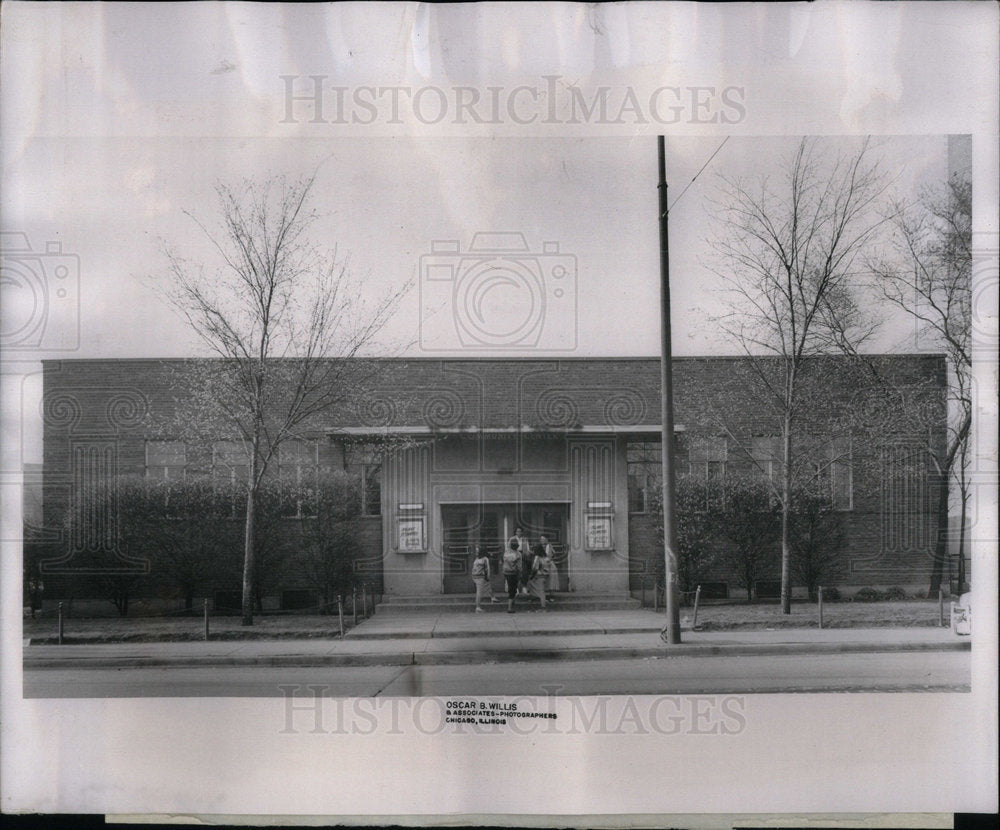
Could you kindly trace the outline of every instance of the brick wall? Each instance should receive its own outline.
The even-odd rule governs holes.
[[[573,434],[583,427],[602,425],[634,431],[649,427],[648,439],[656,438],[659,421],[659,360],[653,359],[479,360],[398,359],[366,362],[377,369],[377,386],[307,425],[310,436],[323,437],[329,427],[427,426],[432,429],[481,428],[526,428]],[[64,518],[83,477],[144,474],[146,438],[168,438],[159,425],[170,420],[184,403],[183,378],[198,360],[67,360],[44,362],[43,520],[46,528],[63,536],[56,550],[67,551]],[[930,567],[934,517],[925,510],[894,519],[912,529],[903,534],[911,544],[887,550],[886,506],[893,503],[882,484],[878,459],[865,456],[863,446],[855,465],[855,502],[845,515],[850,552],[841,584],[923,584]],[[777,434],[776,415],[755,391],[755,378],[746,361],[735,358],[678,358],[674,367],[676,421],[690,435],[713,433],[713,419],[724,419],[737,434]],[[627,516],[622,502],[618,502],[619,553],[612,562],[616,584],[634,589],[641,563],[659,554],[653,530],[644,516]],[[944,398],[945,361],[935,354],[881,357],[878,368],[894,385],[922,387],[924,396]],[[850,419],[857,392],[842,362],[832,358],[818,362],[809,381],[826,396],[823,411],[806,415],[816,419],[817,430],[832,418]],[[364,520],[360,553],[367,575],[382,580],[388,517]],[[205,445],[189,450],[189,466],[206,470],[212,459]],[[145,581],[145,591],[153,596],[168,590],[152,576]],[[301,585],[300,575],[289,569],[286,585]],[[924,480],[925,501],[933,505],[932,483]],[[933,435],[938,444],[945,439],[942,422]],[[55,574],[46,584],[58,588],[60,578]]]

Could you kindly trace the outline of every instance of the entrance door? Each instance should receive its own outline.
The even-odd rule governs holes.
[[[507,541],[514,534],[516,527],[521,527],[533,547],[544,534],[555,548],[559,590],[565,590],[567,585],[566,538],[569,505],[560,503],[536,504],[492,504],[442,505],[442,513],[444,570],[443,593],[470,593],[475,591],[471,576],[472,563],[477,545],[482,545],[490,559],[493,591],[503,593],[502,557]]]
[[[497,581],[501,561],[509,509],[506,505],[485,504],[442,505],[442,522],[444,542],[444,571],[443,590],[445,594],[474,592],[471,571],[477,546],[482,545],[490,559],[493,589],[498,591],[502,590],[502,577]]]
[[[447,506],[442,508],[444,577],[443,593],[470,593],[474,588],[471,576],[472,561],[475,557],[475,534],[478,523],[478,509],[474,506]]]
[[[544,534],[552,544],[554,550],[553,561],[556,568],[556,577],[553,582],[554,590],[563,591],[568,590],[568,548],[566,536],[568,525],[568,505],[549,506],[542,513]]]

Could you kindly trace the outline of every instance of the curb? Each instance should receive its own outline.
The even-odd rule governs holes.
[[[345,640],[361,641],[366,640],[470,638],[545,636],[607,635],[626,634],[642,634],[659,635],[660,627],[653,628],[641,626],[605,628],[600,627],[567,629],[563,628],[539,629],[509,631],[493,629],[472,632],[459,630],[422,632],[418,631],[387,632],[362,632],[355,634],[351,631],[345,634]]]
[[[971,642],[967,640],[951,643],[910,643],[888,644],[855,643],[749,644],[719,645],[618,647],[569,649],[561,648],[493,650],[479,649],[448,652],[415,652],[407,651],[379,654],[282,655],[234,657],[213,656],[157,657],[97,657],[89,660],[86,656],[63,658],[24,656],[23,669],[90,669],[113,668],[255,666],[288,667],[334,667],[464,665],[542,661],[559,662],[622,659],[651,659],[724,656],[764,656],[813,654],[971,651]]]

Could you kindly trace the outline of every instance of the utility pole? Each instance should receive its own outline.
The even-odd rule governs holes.
[[[674,432],[669,274],[668,218],[668,192],[665,170],[665,151],[664,136],[658,137],[659,177],[658,181],[661,290],[661,404],[662,434],[661,439],[665,574],[665,596],[666,622],[660,636],[668,645],[681,643],[677,585],[677,551],[674,449]]]

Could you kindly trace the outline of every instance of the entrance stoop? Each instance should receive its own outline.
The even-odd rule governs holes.
[[[404,614],[425,613],[430,614],[453,613],[469,613],[475,609],[475,595],[471,593],[428,596],[385,596],[375,610],[377,614]],[[551,611],[595,611],[640,609],[640,600],[616,594],[597,594],[557,593],[554,600],[546,604]],[[507,607],[507,595],[498,596],[496,603],[482,602],[483,612],[505,612]],[[518,596],[515,607],[518,611],[539,609],[540,605],[538,598]]]

